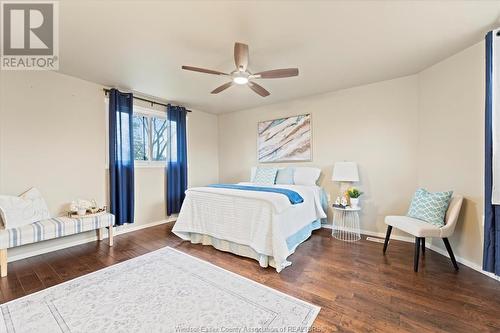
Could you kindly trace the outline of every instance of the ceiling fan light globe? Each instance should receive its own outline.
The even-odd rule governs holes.
[[[247,77],[239,76],[233,78],[233,82],[239,85],[243,85],[248,83],[248,81],[249,81]]]

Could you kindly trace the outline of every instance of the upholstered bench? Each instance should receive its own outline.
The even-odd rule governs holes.
[[[71,235],[93,230],[97,230],[98,234],[98,239],[102,240],[104,236],[104,229],[109,228],[109,246],[113,246],[113,235],[114,215],[107,213],[99,213],[91,216],[78,218],[60,217],[52,218],[15,228],[0,230],[0,273],[1,277],[7,276],[7,249],[19,246]]]

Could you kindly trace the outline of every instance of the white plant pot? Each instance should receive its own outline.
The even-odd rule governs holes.
[[[86,215],[86,210],[88,209],[84,208],[80,208],[77,210],[77,214],[80,216],[82,216]]]
[[[359,206],[359,198],[350,198],[351,207],[354,208],[358,208]]]

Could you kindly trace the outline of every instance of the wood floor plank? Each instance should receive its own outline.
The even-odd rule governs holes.
[[[45,288],[53,286],[63,281],[57,274],[49,264],[42,260],[38,259],[28,258],[28,262],[32,265],[34,271],[38,277]]]
[[[184,242],[171,232],[172,224],[165,224],[120,235],[115,237],[115,246],[109,247],[106,241],[88,243],[62,250],[10,263],[8,276],[0,279],[0,303],[8,301],[167,246],[171,247],[209,262],[280,291],[320,306],[321,310],[314,324],[314,332],[500,332],[500,283],[462,265],[459,272],[454,271],[448,258],[432,251],[427,251],[421,260],[419,273],[413,273],[413,244],[391,240],[386,256],[382,254],[382,244],[362,240],[353,244],[345,243],[332,238],[328,230],[323,229],[316,232],[289,258],[294,264],[278,274],[271,268],[262,269],[256,261],[220,251],[211,247]]]

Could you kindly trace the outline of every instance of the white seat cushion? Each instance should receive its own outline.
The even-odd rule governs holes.
[[[417,219],[405,216],[388,216],[384,219],[386,224],[403,231],[408,233],[416,237],[443,237],[441,228],[438,227],[424,221]]]

